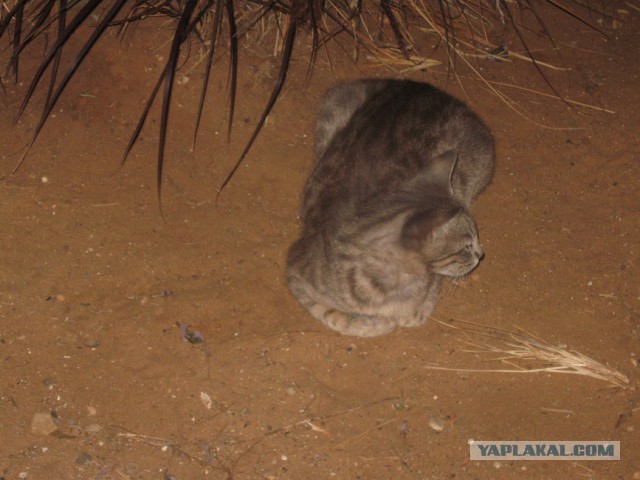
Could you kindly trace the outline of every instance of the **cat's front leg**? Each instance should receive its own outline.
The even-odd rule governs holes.
[[[433,275],[428,284],[426,293],[422,301],[411,316],[398,319],[399,326],[406,327],[415,327],[424,324],[429,318],[436,306],[440,295],[442,281],[442,277],[439,275]]]
[[[398,325],[402,327],[416,327],[426,323],[434,309],[436,305],[436,301],[428,300],[423,303],[418,310],[415,311],[411,316],[399,318],[398,321]]]
[[[421,325],[425,323],[429,318],[430,312],[422,311],[416,311],[412,316],[399,318],[398,321],[398,325],[402,327],[416,327]]]

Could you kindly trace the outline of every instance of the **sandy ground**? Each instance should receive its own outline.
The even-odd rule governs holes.
[[[639,369],[640,341],[640,173],[639,14],[628,8],[608,40],[565,18],[552,22],[567,71],[544,70],[551,82],[566,98],[613,111],[609,113],[502,86],[528,118],[516,112],[461,66],[459,81],[440,68],[410,76],[435,83],[469,103],[489,124],[498,142],[496,178],[474,207],[487,257],[470,279],[447,290],[429,325],[374,339],[342,338],[313,321],[292,298],[283,281],[285,252],[297,233],[296,209],[311,160],[313,115],[321,92],[337,80],[366,76],[402,76],[361,62],[358,68],[337,54],[331,69],[322,57],[305,88],[307,43],[301,38],[284,93],[243,166],[216,203],[216,192],[255,125],[276,71],[273,59],[243,49],[238,107],[231,143],[225,143],[225,65],[219,63],[195,152],[191,148],[201,66],[182,70],[171,117],[163,191],[164,222],[159,215],[155,184],[158,119],[156,108],[126,164],[118,170],[119,160],[166,54],[166,31],[140,28],[128,43],[106,37],[69,87],[22,167],[9,176],[37,121],[41,95],[16,126],[11,124],[27,85],[6,83],[0,127],[0,310],[0,479],[19,479],[455,479],[640,479]],[[556,347],[576,350],[629,377],[625,389],[597,379],[552,373],[477,373],[462,370],[510,368],[488,353],[469,353],[468,341],[501,345],[496,339],[466,335],[467,321],[515,332],[519,327]],[[468,440],[620,440],[622,461],[469,461]],[[480,61],[484,78],[550,91],[529,64]],[[44,431],[32,430],[36,414],[44,414]],[[561,64],[550,51],[541,58]],[[432,370],[429,364],[458,370]],[[32,64],[25,60],[25,82]]]

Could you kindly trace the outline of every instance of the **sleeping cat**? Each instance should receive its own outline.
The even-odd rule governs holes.
[[[487,185],[492,175],[494,156],[493,138],[484,123],[462,103],[430,85],[411,81],[369,79],[349,82],[330,89],[322,99],[317,117],[314,166],[303,193],[300,237],[289,249],[287,263],[287,282],[296,299],[318,320],[341,334],[368,337],[386,334],[399,326],[410,327],[424,323],[437,304],[443,277],[460,277],[472,271],[483,257],[475,223],[469,213],[471,202]]]

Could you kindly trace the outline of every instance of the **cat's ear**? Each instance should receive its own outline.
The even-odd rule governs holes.
[[[417,211],[407,218],[401,232],[401,243],[406,248],[414,250],[420,250],[425,240],[431,236],[448,222],[462,210],[457,207],[445,207],[428,210]]]
[[[434,182],[435,184],[447,189],[450,194],[453,194],[452,179],[453,174],[458,158],[458,153],[454,150],[449,150],[432,160],[431,164],[430,164],[428,173],[430,180]]]

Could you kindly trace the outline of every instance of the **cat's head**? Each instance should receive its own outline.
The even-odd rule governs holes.
[[[475,223],[466,210],[456,206],[446,206],[427,210],[419,210],[408,217],[402,229],[401,238],[402,245],[409,250],[417,252],[429,271],[448,277],[459,277],[467,274],[473,270],[484,256],[484,252],[479,244],[477,230]]]

